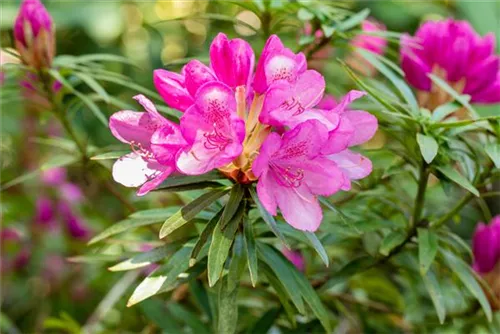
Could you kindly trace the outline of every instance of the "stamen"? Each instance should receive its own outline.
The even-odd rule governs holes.
[[[134,141],[130,141],[130,145],[132,152],[146,159],[153,159],[155,158],[153,153],[150,151],[142,147],[142,144]]]
[[[219,128],[217,124],[215,122],[213,125],[214,130],[210,133],[205,133],[204,136],[206,139],[204,146],[207,149],[219,149],[219,151],[223,151],[229,144],[233,143],[233,140],[222,133],[221,133]]]
[[[282,108],[286,110],[292,110],[296,108],[298,109],[292,114],[292,116],[296,116],[302,114],[305,110],[305,108],[301,105],[300,100],[299,100],[294,97],[292,97],[290,101],[285,101],[279,106]]]
[[[276,164],[271,163],[270,166],[279,176],[282,176],[278,179],[281,184],[287,187],[293,188],[297,188],[301,186],[302,181],[304,178],[304,170],[300,168],[293,170],[291,166],[284,168]]]

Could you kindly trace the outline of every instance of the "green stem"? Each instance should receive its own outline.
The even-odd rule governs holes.
[[[431,228],[436,229],[440,227],[454,216],[472,199],[474,195],[471,193],[467,193],[451,210],[437,220],[431,223],[430,226]]]
[[[425,198],[425,194],[427,186],[428,181],[429,171],[425,162],[422,162],[420,169],[419,181],[418,186],[417,195],[415,201],[414,209],[412,217],[410,221],[410,229],[417,225],[421,218],[422,213],[424,206]]]

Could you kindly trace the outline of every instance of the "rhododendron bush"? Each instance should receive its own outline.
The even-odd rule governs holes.
[[[492,13],[497,4],[474,8],[465,3],[425,3],[292,1],[193,2],[189,1],[62,3],[27,0],[9,6],[9,27],[2,26],[1,81],[2,125],[1,330],[6,333],[35,332],[102,333],[108,332],[223,333],[500,332],[500,228],[498,179],[500,175],[500,64],[494,26],[470,12]],[[412,18],[407,26],[389,14],[393,10]]]

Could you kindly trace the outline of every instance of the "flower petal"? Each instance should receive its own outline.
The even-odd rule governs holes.
[[[135,153],[130,153],[117,160],[113,165],[112,174],[115,181],[127,187],[136,187],[140,186],[146,182],[153,179],[161,173],[166,167],[161,165],[155,161],[143,159],[141,156]]]
[[[189,93],[193,96],[195,96],[199,88],[205,83],[213,81],[218,81],[211,69],[207,66],[197,60],[192,60],[188,62],[184,68],[185,74],[185,86]]]
[[[152,190],[159,186],[175,169],[175,167],[168,166],[159,174],[149,181],[143,184],[139,189],[137,193],[138,196],[142,196],[145,195]]]
[[[348,145],[353,146],[359,145],[364,143],[371,139],[375,134],[378,128],[378,121],[376,117],[369,113],[364,111],[347,111],[341,116],[347,118],[352,126],[354,130],[353,135],[350,139]]]
[[[133,142],[137,144],[141,144],[143,148],[148,148],[150,143],[150,138],[156,130],[162,126],[162,122],[151,118],[148,113],[124,110],[113,114],[110,118],[109,126],[111,131],[115,138],[125,143],[129,143]]]
[[[259,179],[256,187],[258,196],[260,201],[264,207],[271,215],[275,216],[277,213],[277,204],[276,200],[274,196],[274,189],[279,186],[273,177],[268,175],[269,174],[265,173]]]
[[[193,99],[186,88],[184,75],[160,69],[154,70],[154,84],[158,92],[162,97],[167,105],[182,112],[183,112],[193,104]]]
[[[328,158],[336,163],[339,168],[343,171],[348,178],[354,180],[361,179],[367,176],[371,173],[372,169],[372,164],[370,160],[362,155],[358,153],[354,152],[350,150],[346,150],[339,153],[328,156]]]
[[[155,132],[151,138],[151,149],[154,155],[156,160],[160,163],[164,165],[175,165],[175,159],[179,151],[188,144],[183,137],[179,126],[174,123],[168,122],[160,129]]]

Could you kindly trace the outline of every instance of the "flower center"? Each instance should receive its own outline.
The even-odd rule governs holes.
[[[304,170],[300,168],[294,168],[288,165],[286,168],[274,163],[270,164],[271,169],[275,171],[280,177],[278,179],[282,185],[291,188],[297,188],[301,186],[302,181],[304,178]]]
[[[153,159],[155,158],[153,153],[142,146],[142,144],[134,141],[130,141],[130,145],[132,152],[140,156],[145,159]]]
[[[233,140],[227,136],[220,132],[220,131],[219,127],[217,123],[214,123],[214,129],[215,130],[210,133],[205,133],[204,136],[206,140],[205,139],[204,147],[208,149],[217,149],[221,151],[225,150],[227,146],[233,142]]]
[[[296,109],[292,116],[296,116],[302,114],[305,110],[305,108],[301,105],[300,100],[295,98],[296,97],[292,97],[290,100],[286,100],[279,106],[283,109],[287,110],[291,110]]]

